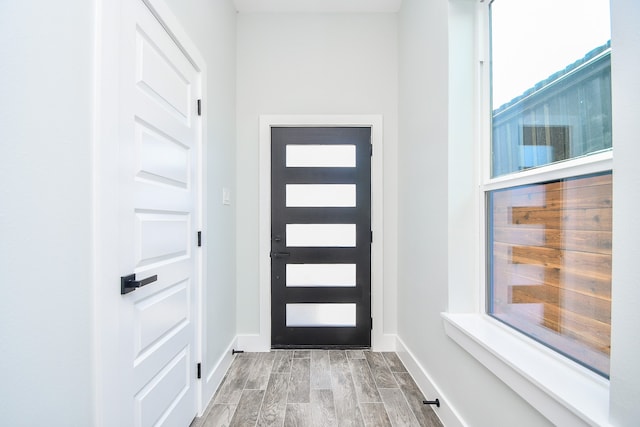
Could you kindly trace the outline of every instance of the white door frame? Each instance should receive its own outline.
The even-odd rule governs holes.
[[[117,398],[122,392],[119,386],[118,354],[119,306],[121,297],[119,289],[118,238],[118,145],[119,105],[118,92],[120,63],[119,46],[119,29],[121,25],[121,2],[130,0],[96,0],[95,24],[94,89],[93,178],[93,272],[94,294],[93,304],[94,322],[94,370],[92,374],[94,385],[94,425],[107,427],[119,424],[120,409],[117,405]],[[203,103],[206,107],[206,64],[202,56],[164,0],[138,0],[144,2],[200,74]],[[197,309],[193,319],[195,326],[195,358],[199,361],[204,360],[203,350],[206,346],[204,326],[204,310],[206,274],[206,248],[202,247],[195,259],[198,279],[194,286]],[[206,114],[202,114],[200,141],[200,153],[197,172],[199,189],[197,210],[200,221],[198,229],[206,231],[206,170],[205,166],[207,125]],[[198,416],[204,412],[203,392],[206,381],[195,382]]]
[[[371,206],[373,238],[371,253],[371,280],[373,329],[372,334],[372,349],[378,351],[395,351],[395,336],[383,333],[383,196],[383,122],[382,115],[260,115],[260,158],[259,249],[260,287],[260,331],[258,335],[239,335],[238,340],[239,347],[249,351],[269,351],[271,347],[271,265],[270,261],[271,235],[271,127],[278,126],[303,127],[307,126],[322,127],[370,127],[373,150],[371,169],[372,202]]]

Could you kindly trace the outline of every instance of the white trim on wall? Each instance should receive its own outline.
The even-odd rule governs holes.
[[[516,333],[508,326],[485,315],[474,313],[442,313],[446,334],[554,424],[562,426],[584,425],[599,426],[608,426],[609,383],[606,379],[527,337],[522,334]]]
[[[199,410],[198,414],[202,419],[206,419],[207,412],[211,407],[210,403],[212,400],[216,391],[222,382],[223,379],[235,357],[232,353],[232,350],[236,347],[237,339],[235,336],[228,345],[227,348],[217,361],[213,367],[207,371],[203,373],[202,377],[203,399],[203,403]]]
[[[462,417],[453,405],[457,402],[450,401],[445,393],[438,386],[431,376],[429,375],[428,371],[401,338],[397,337],[397,354],[418,386],[423,395],[426,399],[431,400],[438,399],[442,405],[440,407],[432,406],[433,410],[444,425],[448,427],[461,427],[469,425]]]
[[[371,250],[372,264],[371,276],[373,329],[372,334],[372,349],[376,351],[395,351],[395,335],[387,335],[383,333],[383,217],[383,119],[381,115],[260,115],[260,197],[259,212],[260,216],[259,233],[260,299],[260,332],[256,335],[238,335],[238,346],[247,351],[270,351],[271,345],[270,256],[270,231],[271,227],[270,208],[270,166],[271,126],[282,126],[371,127],[373,154],[371,167],[372,201],[372,228],[374,236]]]

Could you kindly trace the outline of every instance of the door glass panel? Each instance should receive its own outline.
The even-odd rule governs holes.
[[[356,167],[356,145],[286,145],[286,167]]]
[[[356,207],[356,184],[286,184],[286,207]]]
[[[356,224],[286,224],[286,245],[289,247],[356,247]]]
[[[286,264],[286,287],[352,287],[356,286],[356,264]]]
[[[356,327],[356,304],[352,303],[347,303],[333,304],[329,303],[321,304],[304,303],[300,304],[286,304],[286,327]]]

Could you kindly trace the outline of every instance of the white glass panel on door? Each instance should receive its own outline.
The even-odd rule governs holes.
[[[350,303],[300,303],[298,304],[286,304],[286,327],[356,327],[356,304]]]
[[[356,224],[286,224],[286,245],[289,247],[356,247]]]
[[[286,167],[356,167],[356,145],[286,145]]]
[[[356,207],[356,184],[286,184],[286,207]]]
[[[356,264],[286,264],[286,287],[356,287]]]

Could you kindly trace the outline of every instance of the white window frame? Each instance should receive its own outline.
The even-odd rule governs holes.
[[[456,308],[469,306],[455,301],[456,289],[460,284],[450,284],[450,294],[454,295],[447,313],[442,314],[446,334],[450,337],[552,422],[557,425],[608,425],[610,385],[608,380],[579,364],[495,319],[487,314],[487,263],[486,242],[487,238],[485,196],[488,191],[605,171],[613,170],[613,153],[611,149],[593,154],[498,177],[491,178],[491,117],[489,67],[485,58],[489,58],[489,1],[477,3],[475,9],[476,16],[467,18],[467,24],[475,26],[477,44],[466,54],[473,54],[477,66],[475,108],[475,139],[480,147],[476,168],[476,193],[474,210],[477,220],[477,259],[474,263],[477,269],[475,301],[472,311],[453,312]]]

